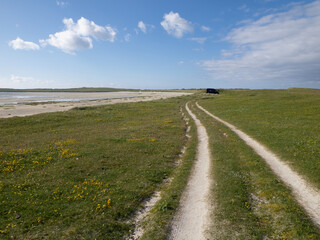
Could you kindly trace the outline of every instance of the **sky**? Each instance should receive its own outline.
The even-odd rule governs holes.
[[[0,88],[63,88],[86,87],[104,87],[150,89],[215,88],[227,88],[274,89],[295,87],[320,88],[320,1],[256,0],[246,1],[228,0],[71,0],[0,0]]]

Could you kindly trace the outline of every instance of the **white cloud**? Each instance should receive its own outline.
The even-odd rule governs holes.
[[[139,21],[138,26],[140,30],[144,33],[146,33],[147,29],[146,30],[146,25],[142,22],[144,21]]]
[[[188,40],[198,42],[196,43],[202,44],[208,39],[205,37],[196,37],[194,38],[188,38]]]
[[[320,83],[320,46],[319,42],[320,36],[320,1],[316,1],[312,3],[295,5],[285,12],[269,14],[255,21],[249,22],[242,26],[234,29],[228,34],[225,40],[233,44],[232,50],[222,50],[223,59],[206,60],[199,63],[204,69],[208,70],[213,78],[217,80],[232,80],[238,83],[242,81],[263,82],[267,84],[271,82],[274,84],[281,82],[292,83],[301,83],[311,81]]]
[[[170,13],[164,15],[164,19],[161,23],[162,27],[166,30],[168,34],[172,35],[177,38],[179,38],[183,37],[184,34],[193,32],[193,27],[192,23],[180,17],[179,13],[175,13],[171,11]]]
[[[9,42],[9,46],[13,48],[15,50],[38,50],[40,49],[39,45],[36,44],[32,42],[25,41],[18,37],[16,39]]]
[[[178,65],[183,65],[184,63],[184,61],[180,61],[179,60]]]
[[[67,31],[58,32],[54,34],[49,34],[49,39],[45,40],[40,40],[40,42],[42,46],[46,46],[48,44],[60,49],[65,52],[68,53],[73,54],[75,50],[80,50],[89,49],[93,47],[92,40],[90,37],[80,36],[76,33],[72,31],[67,30]]]
[[[247,13],[250,11],[250,10],[246,4],[243,4],[243,5],[238,8],[238,9],[243,11]]]
[[[21,83],[32,82],[35,80],[31,77],[25,77],[17,76],[12,74],[10,79],[13,83],[17,83],[19,84]]]
[[[201,26],[201,30],[205,32],[207,32],[211,31],[211,28],[206,26]]]
[[[142,21],[139,21],[138,24],[138,28],[144,33],[146,33],[152,29],[156,27],[155,26],[150,24],[146,24]],[[138,29],[135,29],[136,34],[138,34],[139,33]]]
[[[131,34],[127,33],[129,34],[126,34],[124,38],[126,42],[129,42],[131,38]]]
[[[50,83],[50,81],[43,81],[36,79],[32,77],[25,77],[12,74],[11,73],[10,80],[11,81],[6,81],[6,85],[9,87],[18,88],[26,88],[43,87],[47,87]]]
[[[68,5],[68,2],[62,1],[56,1],[56,4],[61,7],[66,7],[64,6]]]
[[[74,54],[74,51],[78,50],[89,49],[93,47],[92,38],[99,40],[99,39],[114,42],[116,34],[116,30],[109,26],[100,26],[89,20],[82,17],[75,23],[71,18],[67,19],[66,17],[63,21],[65,25],[65,30],[54,34],[50,34],[48,39],[44,40],[40,40],[41,45],[44,46],[48,44],[58,48],[67,53]]]

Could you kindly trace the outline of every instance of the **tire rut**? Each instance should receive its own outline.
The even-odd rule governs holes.
[[[211,166],[211,155],[208,144],[209,140],[207,132],[205,128],[198,119],[192,112],[186,103],[185,108],[196,124],[198,140],[197,154],[196,161],[185,191],[183,194],[178,211],[173,220],[169,237],[172,240],[200,240],[205,239],[206,229],[209,225],[209,214],[210,210],[209,197],[209,192],[211,184],[210,170]]]
[[[197,107],[211,117],[227,126],[241,138],[248,145],[260,156],[262,157],[272,170],[292,191],[294,196],[298,202],[305,210],[310,217],[317,226],[320,227],[320,194],[319,190],[315,188],[296,172],[287,164],[285,163],[271,151],[254,139],[242,131],[238,129],[233,125],[219,118],[212,114],[202,107],[196,102]]]

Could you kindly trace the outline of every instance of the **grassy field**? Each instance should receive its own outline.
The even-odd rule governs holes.
[[[320,232],[292,197],[291,193],[284,184],[280,182],[261,158],[234,133],[225,126],[215,121],[200,110],[195,107],[193,109],[197,114],[205,125],[209,134],[211,151],[213,156],[213,164],[212,173],[215,185],[212,188],[212,192],[214,209],[212,215],[213,224],[210,229],[210,239],[302,239],[320,239]]]
[[[195,125],[191,120],[191,139],[187,140],[185,133],[186,127],[179,110],[185,111],[184,104],[191,99],[190,107],[206,127],[210,140],[209,144],[213,155],[212,174],[214,181],[212,188],[213,222],[210,231],[210,239],[320,239],[320,232],[297,203],[286,186],[278,180],[261,158],[236,135],[223,125],[213,120],[195,106],[195,101],[214,114],[233,124],[265,145],[296,169],[302,175],[319,188],[320,152],[320,90],[304,89],[282,90],[222,90],[220,95],[198,94],[159,101],[111,105],[99,107],[83,107],[62,113],[51,113],[19,118],[0,119],[0,239],[124,239],[135,228],[128,221],[156,189],[162,191],[162,197],[144,224],[146,230],[142,239],[155,240],[166,239],[169,227],[178,205],[196,156],[197,139]],[[183,145],[188,147],[179,166],[176,161]],[[173,178],[170,184],[163,184],[164,179]]]
[[[177,168],[175,162],[185,141],[185,124],[179,112],[180,106],[184,105],[185,100],[181,98],[141,103],[119,104],[100,107],[79,108],[63,113],[52,113],[20,118],[0,119],[0,239],[121,239],[134,228],[127,221],[147,197]],[[157,208],[164,210],[171,207],[165,203]]]
[[[161,240],[166,239],[169,231],[170,224],[179,205],[180,198],[183,192],[190,174],[194,161],[196,157],[197,139],[197,135],[196,128],[193,122],[189,122],[190,130],[188,133],[191,138],[186,142],[186,152],[182,156],[180,163],[173,173],[174,177],[169,185],[165,185],[161,192],[162,197],[161,198],[151,213],[149,218],[144,223],[145,232],[141,239],[142,240]],[[186,117],[190,119],[185,109],[183,108],[184,113]]]
[[[312,89],[288,89],[286,90],[226,90],[221,94],[213,99],[204,99],[198,102],[211,112],[234,125],[258,140],[269,148],[296,169],[300,174],[304,176],[317,187],[320,188],[320,181],[319,177],[320,167],[320,101],[320,90]]]

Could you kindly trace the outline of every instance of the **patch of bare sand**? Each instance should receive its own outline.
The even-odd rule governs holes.
[[[197,157],[193,171],[187,185],[187,187],[182,197],[179,209],[173,221],[171,228],[169,239],[176,240],[200,240],[205,239],[206,229],[209,225],[209,217],[210,205],[208,200],[211,182],[210,173],[210,167],[211,163],[210,152],[208,145],[208,136],[205,128],[197,118],[191,111],[186,104],[186,109],[195,122],[197,128],[198,140]]]
[[[67,111],[73,108],[78,107],[82,107],[104,105],[111,104],[132,102],[149,101],[168,98],[173,97],[181,96],[190,94],[191,93],[175,92],[110,92],[106,93],[59,93],[59,98],[63,97],[66,101],[58,103],[42,103],[34,105],[26,104],[23,102],[19,102],[19,99],[10,99],[10,101],[14,101],[19,103],[17,105],[5,106],[0,107],[0,118],[8,118],[16,116],[20,116],[20,117],[44,113],[52,112]],[[53,93],[41,93],[36,99],[38,101],[45,101],[56,100]],[[108,98],[109,99],[91,100],[80,100],[86,98],[104,98]],[[79,99],[79,101],[71,101],[71,100],[75,98]],[[48,97],[42,97],[46,94],[48,94]],[[67,101],[69,98],[70,102]],[[31,99],[27,99],[30,101]]]
[[[278,157],[264,146],[254,139],[232,125],[225,121],[215,116],[202,107],[197,103],[196,103],[199,108],[207,114],[216,120],[222,123],[228,127],[233,131],[242,139],[246,142],[246,144],[253,148],[255,152],[263,158],[277,176],[286,184],[290,187],[296,199],[299,203],[306,211],[315,224],[320,228],[320,194],[319,190],[313,187],[302,177],[298,173],[291,169],[291,167],[285,163]]]

